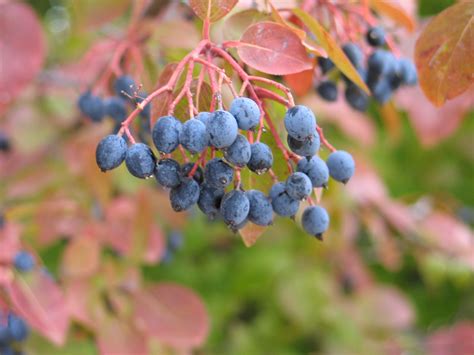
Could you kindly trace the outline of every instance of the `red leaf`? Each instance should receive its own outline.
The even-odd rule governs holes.
[[[239,232],[246,247],[250,247],[254,245],[260,237],[267,229],[268,227],[259,226],[252,223],[249,223],[241,229],[240,228]]]
[[[426,353],[429,355],[457,355],[474,354],[474,322],[464,321],[463,322],[459,322],[449,328],[445,327],[438,330],[428,337],[426,341]]]
[[[458,96],[465,91],[473,84],[474,72],[473,58],[474,48],[474,1],[461,1],[438,14],[425,28],[416,43],[415,56],[416,65],[419,72],[420,85],[425,94],[434,105],[442,106],[445,101]]]
[[[287,84],[294,92],[298,96],[302,96],[308,93],[313,87],[313,76],[314,72],[313,67],[312,69],[293,74],[285,75],[284,79]]]
[[[209,329],[209,323],[208,316],[203,303],[193,291],[187,288],[171,283],[162,283],[160,284],[138,292],[135,296],[135,310],[134,315],[135,323],[138,328],[142,329],[147,333],[158,338],[162,342],[173,347],[184,348],[190,348],[202,345],[207,336]]]
[[[312,64],[299,37],[292,31],[285,26],[270,22],[260,22],[249,27],[237,44],[238,53],[242,60],[248,65],[262,72],[275,75],[283,75],[301,72],[312,68]]]
[[[43,270],[35,270],[28,273],[18,275],[14,281],[7,288],[10,299],[15,308],[15,310],[21,317],[25,318],[30,325],[54,343],[58,345],[64,344],[69,323],[69,314],[65,299],[61,290],[51,277]]]
[[[89,237],[81,236],[72,240],[71,240],[64,251],[62,265],[62,270],[65,277],[85,277],[93,275],[98,270],[100,263],[100,255],[101,249],[98,241]]]
[[[11,223],[6,223],[0,230],[0,264],[3,263],[7,264],[11,263],[16,254],[20,249],[20,238],[21,228],[19,225]]]
[[[72,319],[77,321],[92,329],[95,329],[97,325],[92,316],[91,307],[91,303],[93,300],[95,289],[90,286],[90,279],[68,279],[65,287],[66,299],[68,310]]]
[[[214,22],[220,19],[229,13],[237,3],[237,0],[190,0],[189,3],[190,6],[198,17],[199,17],[203,20],[208,19],[212,22]]]
[[[100,324],[100,330],[97,335],[97,340],[99,351],[101,355],[115,355],[122,354],[145,355],[149,354],[148,345],[144,336],[124,320],[109,318]]]
[[[0,4],[0,72],[0,113],[36,76],[42,66],[45,54],[45,43],[41,26],[39,20],[30,6],[19,2],[13,2]]]

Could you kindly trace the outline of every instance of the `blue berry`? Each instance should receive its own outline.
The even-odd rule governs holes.
[[[29,334],[29,330],[27,325],[25,321],[22,319],[11,313],[8,316],[8,327],[10,331],[11,337],[14,340],[19,342],[23,341],[27,338]]]
[[[398,61],[399,73],[400,76],[403,84],[406,85],[416,85],[418,81],[418,78],[416,68],[412,61],[409,60],[409,59],[403,58]]]
[[[171,207],[172,207],[174,211],[178,212],[187,210],[197,203],[200,193],[200,188],[198,183],[193,179],[188,178],[184,178],[181,183],[181,184],[176,187],[171,189],[170,194]]]
[[[344,52],[352,64],[357,68],[361,67],[363,65],[363,61],[364,57],[362,51],[359,46],[354,43],[346,43],[342,48]]]
[[[176,230],[169,233],[167,240],[168,238],[168,245],[171,250],[177,250],[181,248],[183,244],[183,236],[181,232]]]
[[[123,75],[119,77],[115,81],[114,85],[114,89],[117,96],[122,97],[127,97],[127,95],[133,97],[136,90],[136,85],[134,80],[131,76],[127,75]]]
[[[392,96],[393,92],[392,90],[393,88],[391,82],[386,77],[382,77],[376,84],[372,86],[371,90],[373,96],[376,101],[382,104],[386,103]]]
[[[287,140],[288,145],[293,152],[301,156],[311,156],[315,154],[319,150],[320,146],[320,139],[319,134],[315,132],[312,138],[301,141],[295,139],[288,135]]]
[[[326,162],[329,170],[330,176],[337,181],[347,183],[353,175],[355,171],[355,163],[351,155],[345,151],[339,150],[330,154]]]
[[[195,118],[199,120],[207,126],[207,124],[209,120],[212,115],[210,112],[200,112]]]
[[[392,53],[386,50],[381,49],[377,49],[369,56],[367,64],[368,64],[368,83],[370,83],[377,80],[380,76],[388,74],[396,68],[396,60]]]
[[[137,143],[129,147],[126,154],[125,161],[128,171],[134,176],[138,178],[146,178],[152,176],[155,170],[156,158],[150,147],[145,144],[141,143]]]
[[[240,167],[244,167],[249,161],[251,157],[251,146],[246,137],[240,134],[236,138],[233,144],[224,150],[224,156],[227,161],[233,165]]]
[[[258,174],[264,173],[272,167],[273,163],[273,155],[271,149],[265,144],[260,142],[256,142],[251,145],[251,156],[249,161],[246,166],[252,171]]]
[[[96,149],[96,162],[100,169],[104,172],[115,168],[119,166],[125,159],[127,150],[127,146],[126,142],[122,136],[116,135],[108,135],[101,140],[98,145]]]
[[[239,129],[246,130],[251,130],[255,128],[258,124],[260,120],[261,113],[259,108],[255,101],[245,97],[238,97],[233,100],[230,107],[230,112],[235,118],[237,122]]]
[[[368,31],[366,35],[367,42],[373,47],[377,47],[385,45],[385,32],[383,28],[379,27],[373,27],[368,30]]]
[[[272,186],[269,195],[270,195],[273,211],[277,214],[281,216],[288,217],[292,217],[298,212],[300,202],[290,197],[286,192],[286,187],[284,183],[278,182]]]
[[[19,251],[15,256],[13,263],[15,268],[20,271],[23,272],[27,272],[32,270],[35,266],[35,261],[33,255],[26,251]]]
[[[320,67],[323,74],[325,74],[334,68],[335,66],[331,59],[330,58],[318,57],[317,59],[319,67]]]
[[[345,97],[350,106],[356,110],[363,112],[367,110],[369,102],[369,98],[365,92],[354,84],[351,84],[346,87],[345,92]]]
[[[100,122],[103,118],[105,114],[105,110],[103,101],[100,97],[93,94],[89,91],[87,91],[79,97],[78,102],[78,106],[82,114],[88,117],[95,122]]]
[[[11,148],[11,143],[9,138],[5,133],[1,132],[0,132],[0,152],[9,152]]]
[[[326,210],[319,206],[309,206],[304,210],[302,217],[302,224],[304,229],[307,233],[316,237],[321,240],[324,232],[328,229],[330,220]]]
[[[325,161],[315,155],[309,159],[304,158],[299,161],[297,165],[297,171],[302,172],[308,176],[311,181],[313,188],[326,187],[329,179],[329,171]]]
[[[221,158],[214,158],[206,164],[204,173],[205,179],[207,184],[214,187],[223,189],[230,185],[234,177],[234,169]]]
[[[256,190],[250,190],[246,192],[246,193],[250,206],[249,210],[248,219],[253,223],[262,226],[267,226],[273,224],[273,210],[271,202],[269,198],[263,194],[263,192]]]
[[[317,90],[318,93],[324,100],[332,102],[336,101],[338,96],[338,91],[336,83],[332,81],[328,80],[322,82],[318,85]]]
[[[195,163],[193,162],[188,162],[190,163],[186,163],[181,166],[181,176],[186,179],[194,167]],[[204,179],[204,174],[202,168],[198,165],[193,175],[193,179],[200,185],[203,183]]]
[[[193,154],[199,153],[206,149],[209,143],[209,137],[206,126],[204,123],[197,119],[190,119],[183,124],[179,136],[179,141],[183,147]]]
[[[0,321],[0,350],[3,350],[2,346],[4,347],[12,341],[12,338],[10,330],[8,327],[8,324],[4,324]],[[1,321],[1,316],[2,316],[0,312],[0,319]],[[3,355],[4,354],[0,352],[0,354],[2,354]]]
[[[126,102],[122,98],[115,96],[111,96],[113,97],[106,98],[104,101],[105,113],[112,118],[118,123],[120,123],[126,119],[127,115]]]
[[[177,148],[179,144],[179,139],[182,128],[182,123],[175,118],[171,116],[163,116],[156,122],[153,128],[152,137],[154,144],[160,153],[164,153],[168,154],[173,152]]]
[[[302,200],[307,198],[311,194],[313,186],[311,181],[307,175],[301,172],[296,172],[287,177],[285,185],[285,189],[287,194],[292,198],[296,200]]]
[[[220,149],[229,147],[235,140],[237,136],[238,132],[238,126],[236,120],[232,114],[227,111],[220,110],[213,112],[207,124],[207,128],[209,135],[210,143],[216,148]]]
[[[203,213],[211,220],[215,219],[215,217],[219,214],[220,204],[225,192],[224,189],[214,187],[207,184],[202,184],[200,194],[198,202],[198,206]]]
[[[308,107],[301,105],[296,105],[288,110],[285,115],[284,120],[285,127],[289,135],[298,140],[302,141],[309,138],[313,136],[316,128],[316,121],[315,117],[313,113]]]
[[[155,171],[155,177],[158,183],[163,186],[169,188],[177,187],[180,183],[181,177],[180,168],[180,164],[176,161],[172,159],[162,159],[156,164]]]
[[[222,199],[220,209],[220,213],[223,218],[225,223],[234,228],[246,220],[249,213],[250,208],[250,204],[249,200],[244,192],[239,190],[232,190],[224,195]]]

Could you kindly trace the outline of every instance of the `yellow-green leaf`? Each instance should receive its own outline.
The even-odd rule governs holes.
[[[370,4],[371,8],[377,12],[386,16],[392,19],[396,23],[405,27],[408,31],[413,32],[415,28],[415,23],[412,17],[398,4],[392,0],[371,0]]]
[[[342,73],[346,75],[349,79],[361,88],[368,94],[370,94],[369,90],[357,71],[337,43],[318,21],[309,14],[301,9],[295,8],[292,11],[309,29],[316,37],[319,43],[326,51],[329,57],[335,64]]]
[[[210,22],[215,22],[217,21],[229,13],[237,3],[237,0],[190,0],[189,3],[190,6],[197,16],[204,20],[209,19]]]
[[[420,85],[428,99],[436,106],[444,105],[445,101],[455,97],[466,91],[474,83],[474,1],[465,1],[453,5],[436,16],[426,27],[417,40],[415,51],[415,60],[419,75]]]

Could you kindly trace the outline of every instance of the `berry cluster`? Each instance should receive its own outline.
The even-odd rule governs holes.
[[[115,79],[113,87],[114,95],[109,97],[103,98],[89,91],[82,93],[79,97],[78,102],[78,106],[81,113],[92,120],[92,122],[100,122],[106,117],[111,118],[115,124],[115,134],[121,128],[121,124],[127,117],[131,109],[135,108],[137,104],[141,102],[146,95],[144,92],[139,92],[139,88],[131,76],[127,75],[122,75]],[[140,113],[142,120],[142,128],[146,130],[148,128],[151,111],[150,105],[146,105]]]
[[[235,232],[249,222],[263,226],[273,224],[273,213],[281,216],[292,217],[297,213],[301,201],[309,198],[314,188],[326,187],[329,176],[345,184],[353,175],[355,166],[352,157],[344,151],[332,151],[326,163],[316,155],[320,147],[320,138],[314,114],[306,106],[293,106],[285,114],[284,122],[288,135],[288,144],[293,154],[293,160],[298,162],[297,171],[291,173],[285,182],[276,182],[268,196],[259,190],[244,191],[240,181],[240,170],[246,167],[252,172],[260,175],[270,170],[273,164],[273,153],[269,146],[259,141],[250,143],[245,134],[258,126],[262,113],[257,103],[246,97],[235,97],[228,110],[221,109],[210,112],[202,112],[183,123],[173,116],[164,116],[158,119],[152,128],[152,140],[160,155],[159,160],[151,147],[143,143],[135,143],[129,146],[121,135],[109,135],[102,139],[97,146],[96,160],[99,167],[103,172],[116,168],[124,161],[129,172],[135,177],[146,178],[154,176],[160,186],[170,189],[169,196],[172,208],[177,212],[187,210],[196,204],[203,213],[211,219],[220,218]],[[304,229],[310,234],[320,237],[330,224],[328,214],[321,206],[310,206],[304,211],[302,221]],[[194,162],[181,164],[169,156],[179,147],[194,155],[199,153],[199,158]],[[212,158],[206,162],[207,149],[210,148]],[[297,155],[305,157],[300,160]]]
[[[417,73],[413,62],[406,58],[396,58],[392,52],[383,48],[386,44],[385,33],[381,27],[371,27],[366,34],[366,41],[374,50],[368,55],[366,60],[364,60],[364,54],[360,46],[354,43],[346,43],[342,48],[344,52],[356,69],[369,88],[374,99],[379,103],[384,104],[389,100],[397,89],[404,85],[415,85],[417,82]],[[333,70],[334,64],[330,59],[319,57],[318,62],[321,71],[327,78],[316,87],[317,92],[325,101],[336,101],[338,97],[338,91],[336,79],[338,74]],[[359,111],[366,111],[369,103],[369,97],[365,92],[343,75],[341,75],[345,85],[345,98],[351,107]]]
[[[29,334],[29,328],[26,322],[20,317],[12,312],[3,312],[0,308],[0,355],[21,354],[21,343],[26,340]],[[35,266],[35,259],[28,251],[20,251],[14,256],[13,265],[19,272],[27,272],[32,270]]]

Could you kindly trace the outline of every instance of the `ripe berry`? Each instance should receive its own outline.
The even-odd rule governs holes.
[[[198,202],[198,206],[203,213],[211,220],[215,219],[215,217],[219,214],[220,204],[225,192],[224,189],[214,187],[207,184],[202,184],[200,194]]]
[[[235,227],[245,221],[249,213],[250,207],[250,203],[246,195],[243,191],[237,190],[233,190],[225,194],[221,202],[220,211],[225,223],[231,227]]]
[[[335,66],[331,59],[322,57],[318,57],[317,59],[319,67],[320,67],[323,74],[325,74],[335,67]]]
[[[212,114],[209,112],[200,112],[195,118],[199,120],[205,124],[207,127],[207,124]]]
[[[8,328],[10,332],[11,336],[11,338],[15,341],[19,342],[23,341],[27,338],[29,334],[29,330],[27,325],[25,321],[17,316],[11,313],[8,316]]]
[[[299,161],[297,165],[297,171],[302,172],[308,176],[311,181],[313,188],[325,187],[327,185],[329,177],[329,171],[325,161],[315,155],[309,159],[304,158]]]
[[[319,150],[320,146],[320,139],[319,134],[315,132],[312,138],[301,141],[295,139],[288,135],[287,140],[288,145],[293,152],[301,156],[311,156],[315,154]]]
[[[255,224],[262,226],[267,226],[273,224],[273,210],[271,202],[269,198],[263,194],[263,192],[256,190],[250,190],[246,192],[246,193],[250,206],[249,210],[248,219]]]
[[[95,122],[99,122],[103,119],[105,112],[103,100],[100,97],[93,94],[89,91],[87,91],[80,96],[78,100],[78,106],[82,114],[88,117]]]
[[[9,138],[5,133],[1,132],[0,133],[0,152],[6,152],[10,151],[11,147],[10,139]]]
[[[287,194],[292,198],[296,200],[302,200],[307,198],[311,194],[313,186],[311,181],[307,175],[301,172],[295,172],[288,177],[285,184],[285,189]]]
[[[205,179],[207,184],[214,187],[223,189],[230,185],[234,177],[234,169],[221,158],[214,158],[206,164],[204,173]]]
[[[251,130],[255,128],[258,124],[260,120],[261,113],[259,108],[255,101],[245,97],[238,97],[233,100],[230,107],[230,112],[235,118],[237,122],[239,129],[246,130]]]
[[[194,167],[195,163],[193,162],[188,162],[190,163],[186,163],[181,166],[181,177],[183,178],[187,178],[189,174],[192,170]],[[204,174],[202,168],[198,165],[193,175],[193,179],[200,185],[203,183],[204,179]]]
[[[284,183],[279,182],[273,185],[270,191],[270,196],[272,204],[272,207],[275,213],[281,216],[288,217],[292,217],[298,212],[300,202],[290,197],[286,192],[286,188]]]
[[[382,46],[385,44],[385,31],[380,27],[373,27],[368,30],[366,36],[367,41],[371,46],[375,47]]]
[[[177,148],[179,144],[179,139],[180,133],[182,129],[182,123],[175,118],[171,116],[162,116],[155,124],[152,133],[152,137],[154,144],[160,153],[164,153],[168,154],[173,152]]]
[[[237,136],[238,132],[238,126],[236,120],[232,114],[227,111],[220,110],[213,112],[207,124],[207,128],[209,135],[210,143],[216,148],[220,149],[229,147],[235,140]]]
[[[409,60],[409,59],[403,58],[398,61],[399,73],[400,76],[403,84],[406,85],[415,85],[418,81],[417,73],[416,68],[412,61]]]
[[[193,179],[188,178],[184,178],[180,185],[171,189],[170,194],[171,207],[172,207],[174,211],[178,212],[182,211],[187,210],[197,203],[200,193],[200,188],[198,183]]]
[[[122,97],[128,97],[124,93],[128,94],[128,96],[132,96],[133,97],[136,90],[136,85],[134,80],[131,76],[127,75],[123,75],[119,77],[115,81],[114,85],[114,89],[117,96]]]
[[[335,82],[327,80],[322,82],[318,85],[317,90],[318,93],[324,100],[332,102],[337,100],[338,94],[337,86]]]
[[[357,68],[362,66],[364,57],[362,51],[359,46],[353,43],[346,43],[342,48],[344,52],[352,64]]]
[[[191,153],[194,154],[202,152],[208,146],[209,142],[209,136],[207,132],[206,125],[198,119],[190,119],[183,124],[179,136],[179,141],[181,145]]]
[[[180,183],[181,176],[180,169],[180,164],[176,161],[172,159],[161,159],[156,165],[154,174],[156,179],[159,184],[165,187],[170,188],[177,187]]]
[[[99,143],[96,149],[96,162],[100,169],[104,172],[115,168],[119,166],[125,159],[127,151],[127,146],[126,142],[122,136],[117,135],[109,135],[103,138]]]
[[[19,271],[23,272],[27,272],[32,270],[35,266],[35,261],[33,255],[26,251],[19,251],[15,256],[13,262],[14,267]]]
[[[113,96],[108,98],[104,99],[105,114],[109,116],[114,119],[118,123],[120,123],[126,119],[127,115],[126,102],[121,97]]]
[[[353,175],[355,171],[355,163],[351,155],[345,151],[339,150],[330,154],[326,162],[329,170],[330,176],[337,181],[347,183]]]
[[[350,106],[356,110],[363,112],[367,110],[369,102],[369,98],[365,92],[354,84],[351,84],[346,87],[345,93],[345,97]]]
[[[310,109],[305,106],[301,105],[296,105],[288,110],[285,115],[284,120],[285,127],[289,135],[298,140],[302,141],[309,138],[314,134],[316,127],[316,121],[315,117],[313,113]]]
[[[154,172],[155,168],[156,160],[155,156],[150,147],[145,144],[141,143],[136,143],[129,147],[126,154],[125,161],[128,171],[134,176],[138,178],[146,178],[152,176]]]
[[[393,54],[386,50],[381,49],[377,49],[369,56],[367,64],[368,64],[368,83],[372,82],[382,75],[385,75],[396,68],[396,60]]]
[[[236,138],[233,144],[224,150],[224,156],[227,161],[232,164],[238,167],[244,167],[249,161],[251,157],[251,146],[246,137],[240,134]]]
[[[328,229],[329,225],[329,217],[326,210],[319,206],[310,206],[305,209],[302,216],[302,224],[304,229],[307,233],[316,237],[322,241],[322,234]]]
[[[376,101],[382,104],[386,103],[392,96],[393,93],[392,88],[391,82],[386,77],[382,77],[376,84],[372,86],[371,90],[373,96]]]
[[[265,144],[260,142],[256,142],[251,145],[251,156],[249,161],[247,165],[250,170],[258,174],[264,173],[272,167],[273,163],[273,155],[271,149]]]

